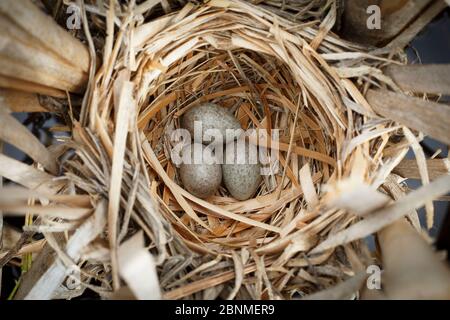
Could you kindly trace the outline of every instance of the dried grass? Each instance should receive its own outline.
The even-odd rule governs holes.
[[[393,120],[378,117],[364,97],[368,89],[375,87],[402,92],[381,70],[387,65],[404,63],[403,55],[369,54],[368,49],[342,40],[330,31],[336,21],[338,9],[334,1],[297,2],[295,19],[285,19],[275,7],[281,2],[263,1],[266,5],[256,6],[240,0],[213,0],[201,6],[188,4],[180,10],[143,24],[138,14],[146,3],[123,10],[111,6],[106,15],[106,37],[101,66],[95,75],[91,73],[80,122],[73,125],[71,138],[51,152],[54,160],[71,149],[76,152],[61,163],[63,177],[57,179],[38,169],[18,163],[14,172],[3,169],[15,161],[0,155],[0,175],[36,191],[10,198],[16,191],[4,187],[0,201],[0,210],[38,215],[48,243],[63,261],[55,258],[45,274],[29,275],[22,282],[33,284],[29,290],[19,288],[18,297],[43,298],[75,296],[90,288],[106,298],[118,297],[123,279],[135,297],[176,299],[189,298],[288,299],[324,291],[323,295],[346,297],[362,284],[361,270],[375,261],[362,239],[406,215],[414,222],[415,210],[426,203],[432,227],[432,200],[450,191],[450,176],[445,175],[430,182],[427,163],[417,141],[422,138]],[[231,109],[244,128],[281,129],[279,149],[267,149],[279,157],[281,172],[265,177],[254,199],[238,202],[223,189],[204,201],[188,193],[179,182],[176,169],[170,159],[170,133],[179,126],[179,118],[187,109],[206,101],[215,102]],[[411,144],[419,158],[415,173],[426,185],[394,202],[391,190],[402,183],[391,173],[404,157]],[[80,290],[57,292],[65,277],[61,275],[62,267],[79,266],[82,281]],[[53,167],[48,154],[36,143],[28,147],[50,172]],[[56,240],[52,233],[69,232],[68,242]],[[82,235],[85,240],[83,249],[73,243]],[[37,201],[32,207],[26,203],[30,197]],[[21,252],[41,249],[27,246]],[[340,289],[329,289],[346,280]],[[113,28],[118,20],[120,28]]]

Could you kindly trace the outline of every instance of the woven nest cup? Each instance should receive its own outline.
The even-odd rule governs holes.
[[[320,54],[348,50],[349,44],[331,37],[324,38],[326,30],[307,27],[300,28],[261,9],[241,2],[229,2],[222,8],[219,1],[191,11],[187,9],[155,21],[152,25],[135,31],[137,58],[137,68],[133,80],[136,86],[139,115],[137,125],[146,138],[141,146],[158,183],[155,192],[161,204],[161,213],[194,252],[208,254],[211,261],[218,254],[232,257],[232,251],[254,251],[251,257],[261,259],[261,267],[283,268],[293,261],[297,267],[308,264],[307,259],[299,257],[313,248],[334,229],[344,226],[350,219],[342,212],[321,206],[320,194],[321,184],[336,183],[351,173],[352,165],[347,165],[357,157],[364,158],[361,148],[352,143],[358,134],[353,125],[364,126],[368,119],[348,109],[344,103],[344,99],[352,101],[352,94],[358,98],[356,87],[349,81],[342,80]],[[216,195],[204,200],[198,199],[183,188],[174,165],[170,158],[171,143],[169,137],[172,130],[179,128],[181,116],[189,109],[206,102],[213,102],[231,110],[244,129],[279,129],[278,150],[271,150],[279,162],[280,170],[264,177],[255,198],[244,201],[234,200],[223,187]],[[368,157],[373,156],[380,139],[364,146]],[[315,261],[325,261],[332,252],[327,251],[315,257]],[[361,169],[372,173],[378,167],[376,163]],[[393,130],[387,123],[377,125],[386,128],[385,133]]]
[[[364,98],[364,93],[372,84],[398,89],[378,68],[394,61],[365,53],[363,48],[340,39],[331,33],[337,9],[332,6],[323,22],[293,23],[262,8],[240,1],[212,1],[202,6],[187,5],[180,11],[136,27],[129,21],[120,28],[128,46],[120,51],[113,66],[106,66],[97,76],[98,84],[93,87],[88,115],[90,126],[105,146],[112,159],[112,182],[121,166],[121,151],[125,159],[122,197],[134,200],[128,202],[110,201],[109,237],[112,250],[129,234],[141,228],[148,235],[158,268],[159,282],[165,298],[213,298],[219,295],[225,298],[288,298],[312,293],[340,282],[372,259],[362,238],[367,235],[367,229],[350,230],[359,217],[351,211],[359,206],[371,207],[371,196],[406,151],[405,146],[396,146],[390,137],[402,128],[392,121],[378,117]],[[264,177],[254,197],[244,201],[236,201],[223,186],[211,197],[200,199],[188,192],[180,181],[178,170],[171,158],[171,133],[180,127],[180,120],[185,111],[207,102],[215,103],[230,110],[244,129],[279,130],[279,142],[267,144],[267,154],[272,154],[270,168],[280,167]],[[113,280],[117,281],[116,262],[112,254]],[[321,274],[317,277],[312,277],[305,268],[312,268]],[[118,192],[111,181],[110,197]],[[108,138],[108,132],[115,135],[113,144]],[[118,54],[112,45],[111,55]],[[130,214],[135,222],[129,224]]]
[[[320,64],[325,62],[300,34],[285,32],[287,26],[277,26],[275,18],[261,10],[238,2],[223,8],[212,6],[203,7],[183,17],[187,11],[154,23],[162,30],[143,42],[135,80],[139,84],[137,89],[139,106],[138,127],[145,134],[147,142],[143,148],[148,153],[151,165],[161,183],[157,194],[180,219],[172,223],[190,242],[198,237],[203,241],[220,244],[215,250],[250,246],[257,247],[275,240],[274,233],[280,233],[283,225],[283,211],[292,206],[296,210],[306,208],[298,171],[304,165],[313,202],[317,202],[315,191],[320,183],[326,182],[337,174],[337,137],[343,137],[349,121],[338,93],[340,89],[328,72]],[[174,142],[171,138],[173,130],[180,128],[180,118],[189,110],[205,103],[213,103],[228,108],[236,117],[244,130],[259,129],[268,132],[278,130],[279,141],[267,140],[258,142],[273,149],[268,152],[273,162],[267,165],[274,170],[265,176],[254,199],[239,201],[232,198],[224,188],[215,195],[204,200],[198,199],[183,188],[171,157]],[[187,198],[188,202],[179,201],[179,197]],[[180,224],[190,227],[188,233]],[[319,34],[310,36],[312,41]]]

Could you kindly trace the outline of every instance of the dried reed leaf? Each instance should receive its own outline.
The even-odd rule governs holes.
[[[314,208],[319,202],[319,200],[315,189],[313,180],[311,175],[310,168],[309,164],[308,163],[300,170],[299,177],[300,181],[303,191],[305,200],[311,208]]]
[[[387,50],[400,50],[406,47],[420,31],[434,19],[440,12],[446,8],[446,4],[442,1],[434,1],[414,22],[405,29],[384,48]]]
[[[80,92],[85,84],[90,61],[89,55],[85,46],[59,26],[53,19],[42,12],[36,5],[29,1],[16,2],[7,0],[0,5],[0,25],[2,25],[0,36],[5,44],[0,51],[2,70],[2,77],[8,88],[26,89],[26,91],[60,95],[55,89]]]
[[[81,250],[101,233],[106,223],[106,201],[102,200],[97,205],[94,215],[85,221],[81,227],[71,236],[65,247],[65,251],[60,251],[62,261],[57,258],[50,260],[47,268],[43,270],[41,265],[36,261],[29,273],[28,278],[23,281],[32,282],[32,287],[27,291],[28,286],[24,285],[22,291],[17,294],[16,298],[30,300],[37,300],[50,299],[58,287],[67,276],[67,268],[71,267],[78,262],[81,254]],[[54,245],[59,246],[58,241],[54,240]],[[70,264],[66,266],[63,261]]]
[[[379,113],[385,117],[399,122],[413,129],[418,130],[432,137],[448,144],[450,143],[450,137],[447,129],[450,123],[450,109],[447,105],[431,102],[427,102],[417,98],[410,97],[400,94],[392,92],[384,91],[369,90],[367,97],[369,102],[377,113]]]
[[[314,294],[308,295],[301,300],[346,300],[354,298],[356,292],[358,292],[363,285],[366,280],[367,276],[366,272],[360,272],[360,273],[339,284],[334,287],[324,290]]]
[[[433,250],[409,224],[406,220],[400,219],[380,231],[378,236],[382,252],[385,272],[383,276],[383,287],[388,298],[393,299],[450,299],[450,272],[445,262],[441,261]]]
[[[427,185],[430,181],[426,163],[426,159],[423,150],[420,145],[418,139],[414,135],[409,129],[404,127],[403,130],[406,138],[411,145],[411,147],[415,155],[415,159],[416,159],[419,171],[421,177],[422,185]],[[427,221],[427,226],[430,230],[433,226],[434,222],[434,208],[432,200],[429,200],[425,205]]]
[[[38,96],[39,95],[27,93],[15,90],[4,89],[0,89],[0,108],[3,108],[12,112],[49,112],[46,108],[40,104]]]
[[[313,249],[310,253],[317,253],[367,236],[377,231],[402,217],[412,209],[416,209],[422,206],[428,201],[433,199],[450,191],[450,176],[442,176],[429,184],[413,191],[398,201],[382,209],[376,211],[363,220],[351,226],[345,230],[333,235]]]
[[[143,232],[139,232],[119,246],[118,253],[119,272],[121,276],[127,283],[134,295],[141,300],[153,300],[161,298],[160,288],[156,270],[155,262],[152,256],[144,246],[144,241]]]
[[[391,65],[386,68],[385,73],[392,78],[394,82],[400,86],[404,91],[411,91],[419,93],[450,94],[450,81],[447,75],[450,73],[450,64],[432,64],[430,65],[409,65],[403,66]]]
[[[63,187],[63,181],[55,181],[53,176],[35,168],[35,167],[27,165],[19,161],[6,156],[0,153],[0,176],[4,177],[12,181],[31,189],[35,189],[46,193],[55,194]]]
[[[42,164],[49,171],[54,174],[57,172],[57,167],[55,158],[41,143],[33,134],[3,108],[0,106],[0,139],[11,144],[26,153],[34,160]]]
[[[122,88],[120,88],[120,99],[117,108],[117,123],[115,128],[114,141],[114,148],[113,150],[111,175],[109,192],[108,213],[108,234],[111,253],[111,257],[113,273],[113,280],[115,291],[120,287],[119,281],[118,270],[117,243],[117,238],[118,234],[117,230],[117,226],[122,179],[126,141],[130,119],[130,107],[132,110],[134,106],[133,93],[134,85],[130,82],[124,82]]]
[[[417,160],[408,159],[404,159],[395,167],[394,172],[403,177],[410,179],[421,179],[421,174],[417,164]],[[450,174],[450,164],[448,159],[426,159],[426,164],[430,179],[433,180],[442,175]]]

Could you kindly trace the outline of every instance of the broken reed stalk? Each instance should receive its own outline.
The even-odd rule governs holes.
[[[7,111],[7,109],[0,106],[0,138],[5,142],[10,143],[30,156],[35,161],[42,164],[50,173],[57,174],[57,167],[56,160],[52,154],[40,142],[32,133]]]
[[[450,95],[450,80],[448,76],[450,73],[450,64],[431,64],[429,65],[410,65],[404,66],[392,65],[386,68],[385,73],[391,77],[404,91],[411,91],[417,93],[442,94]]]
[[[411,179],[421,179],[420,170],[417,165],[417,161],[413,159],[403,159],[399,164],[394,170],[394,173],[406,178]],[[450,174],[450,164],[449,159],[427,159],[427,168],[431,180],[435,179],[442,175]]]
[[[385,292],[389,299],[450,299],[450,271],[444,261],[441,261],[437,254],[429,250],[429,245],[411,226],[405,219],[401,219],[385,227],[379,234],[380,244],[383,256],[383,260],[386,272],[383,276],[385,283]]]
[[[409,127],[422,132],[433,138],[450,145],[450,137],[448,129],[450,125],[450,107],[447,105],[433,102],[425,101],[419,98],[405,96],[404,94],[391,92],[384,90],[370,90],[367,95],[367,99],[375,111],[387,118],[401,122]]]
[[[414,22],[414,18],[420,16],[434,0],[407,1],[399,0],[380,0],[376,1],[366,0],[361,0],[356,3],[345,3],[345,7],[343,17],[343,31],[347,38],[353,41],[370,45],[382,45],[400,34],[410,24]],[[367,10],[371,5],[377,5],[380,10],[381,21],[383,27],[378,29],[374,29],[367,33],[367,25],[368,21]],[[372,19],[376,15],[371,15]]]
[[[369,53],[367,49],[340,39],[330,32],[338,15],[336,3],[328,2],[323,21],[311,20],[307,10],[298,16],[301,27],[267,9],[237,0],[213,0],[199,7],[189,3],[179,11],[145,23],[134,17],[142,7],[130,7],[125,11],[111,6],[106,17],[107,32],[102,67],[88,86],[86,128],[75,122],[71,138],[64,139],[54,155],[73,149],[75,154],[62,163],[64,179],[54,180],[54,176],[20,162],[12,172],[0,169],[0,174],[29,189],[39,188],[33,195],[0,199],[1,208],[18,213],[29,210],[40,216],[40,224],[30,227],[45,234],[67,232],[71,235],[66,243],[48,235],[45,253],[49,245],[61,260],[47,264],[37,259],[29,272],[37,277],[23,280],[20,297],[46,298],[58,296],[77,296],[88,287],[107,299],[130,289],[135,297],[195,298],[285,299],[317,293],[321,288],[329,288],[328,295],[346,297],[362,283],[361,271],[374,260],[362,239],[406,215],[414,222],[413,210],[448,192],[450,188],[449,178],[428,174],[428,166],[417,147],[419,139],[406,127],[408,116],[387,119],[364,95],[373,83],[401,93],[397,85],[381,71],[387,64],[401,64],[398,57]],[[198,199],[185,190],[179,181],[176,167],[170,159],[170,134],[179,127],[179,117],[190,108],[204,102],[215,102],[231,110],[244,128],[281,129],[279,149],[266,146],[267,152],[278,156],[280,171],[264,178],[254,199],[235,201],[224,188],[206,200]],[[395,198],[393,188],[402,188],[390,173],[404,158],[411,144],[418,155],[417,169],[423,181],[434,180],[408,196]],[[81,264],[82,290],[60,290],[62,260],[67,270]],[[87,232],[84,251],[71,249],[82,229]],[[0,155],[0,164],[14,165],[18,162]],[[31,207],[24,203],[29,196],[42,200]],[[112,26],[120,18],[121,28],[116,31]],[[13,195],[17,190],[3,189],[4,194]],[[49,289],[44,279],[55,281]],[[331,289],[340,282],[342,289]],[[106,220],[106,225],[91,222]],[[147,242],[142,241],[141,230]]]
[[[0,36],[3,44],[0,50],[0,85],[3,87],[61,97],[65,97],[65,91],[74,92],[82,92],[86,84],[89,65],[89,54],[87,48],[79,41],[58,25],[51,17],[46,15],[30,1],[20,0],[22,1],[6,0],[0,3]]]

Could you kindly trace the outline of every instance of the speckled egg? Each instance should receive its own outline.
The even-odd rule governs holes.
[[[226,134],[226,129],[240,129],[241,125],[231,112],[225,108],[213,103],[206,103],[201,105],[194,107],[186,112],[181,119],[181,124],[182,128],[187,129],[190,133],[192,138],[194,138],[194,125],[197,120],[202,123],[202,140],[207,129],[219,129],[222,136],[223,142],[229,141]],[[207,142],[203,144],[208,144]]]
[[[218,189],[221,183],[222,177],[222,170],[221,165],[217,163],[213,164],[208,164],[204,162],[198,164],[194,162],[194,155],[199,149],[203,153],[205,149],[204,145],[194,143],[186,146],[182,149],[181,154],[182,159],[186,159],[185,157],[190,155],[191,160],[190,164],[183,162],[180,166],[180,177],[185,189],[194,195],[200,198],[206,198],[214,194]],[[194,148],[197,144],[198,149]]]
[[[245,152],[241,151],[237,148],[237,141],[232,141],[226,145],[224,165],[222,163],[222,172],[224,184],[232,196],[238,200],[246,200],[253,197],[261,181],[260,165],[257,161],[255,164],[253,160],[250,164],[250,160],[249,153],[248,142],[246,145]],[[238,162],[239,155],[242,156],[242,160]],[[228,154],[228,160],[226,154],[233,151],[234,149],[234,153]],[[234,154],[234,160],[230,161],[232,158]]]

